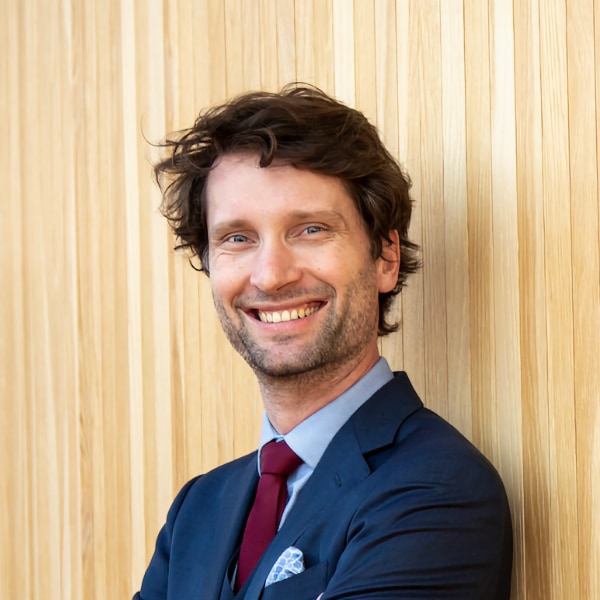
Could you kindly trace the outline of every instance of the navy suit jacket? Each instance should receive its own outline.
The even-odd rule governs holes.
[[[379,390],[351,417],[333,439],[279,531],[243,588],[234,597],[230,583],[244,526],[257,487],[257,453],[240,458],[189,482],[178,494],[168,514],[136,600],[196,600],[259,599],[314,600],[323,592],[323,600],[346,598],[385,599],[418,599],[502,600],[509,599],[512,558],[512,534],[509,510],[504,488],[496,471],[477,449],[444,420],[422,406],[405,373],[396,373],[395,378]],[[291,545],[303,551],[306,571],[264,588],[267,575],[281,553]]]

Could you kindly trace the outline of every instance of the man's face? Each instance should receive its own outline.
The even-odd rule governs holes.
[[[283,165],[259,168],[256,156],[236,154],[223,157],[208,177],[206,193],[210,276],[214,301],[223,328],[232,344],[259,376],[285,377],[316,371],[323,375],[377,360],[378,293],[391,290],[396,283],[398,261],[371,258],[368,236],[354,202],[338,179]],[[387,250],[392,258],[399,253],[397,243]]]

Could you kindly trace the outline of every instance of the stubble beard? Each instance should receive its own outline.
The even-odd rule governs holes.
[[[335,299],[320,310],[330,311],[325,322],[309,346],[287,350],[283,347],[278,351],[273,346],[293,343],[294,336],[282,336],[273,339],[269,347],[261,346],[243,324],[240,326],[235,323],[220,302],[215,301],[215,305],[222,328],[233,347],[249,365],[262,383],[299,383],[306,378],[315,383],[320,380],[325,380],[357,360],[371,341],[378,322],[377,284],[372,271],[364,270],[358,274],[356,279],[346,287],[346,304],[340,314],[335,311]]]

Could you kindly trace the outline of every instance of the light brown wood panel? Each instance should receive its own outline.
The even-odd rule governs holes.
[[[406,368],[426,403],[451,421],[487,454],[502,473],[512,504],[515,538],[514,600],[600,598],[600,286],[600,75],[600,13],[594,0],[223,0],[63,2],[0,2],[0,122],[3,201],[0,223],[0,443],[3,480],[0,513],[0,597],[39,600],[128,598],[137,589],[171,499],[185,480],[256,447],[262,405],[252,372],[228,345],[215,317],[208,278],[190,267],[158,211],[159,197],[150,166],[163,135],[190,125],[199,110],[249,89],[275,89],[295,79],[313,83],[368,114],[412,178],[415,210],[411,234],[423,247],[423,270],[412,278],[397,305],[402,331],[380,342],[394,369]]]
[[[598,129],[596,106],[590,100],[595,94],[595,80],[588,75],[594,71],[594,2],[584,1],[567,3],[567,16],[569,128],[569,164],[570,180],[573,287],[574,417],[576,432],[576,495],[578,523],[588,523],[592,530],[591,535],[579,537],[578,557],[579,595],[584,598],[600,596],[600,575],[596,566],[600,558],[597,540],[599,533],[597,511],[599,494],[598,469],[600,417],[597,399],[600,388],[599,352],[589,352],[590,348],[600,349],[600,291],[597,275],[600,271],[599,242],[599,222],[596,133]]]

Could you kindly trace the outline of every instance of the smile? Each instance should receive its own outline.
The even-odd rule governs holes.
[[[305,318],[315,313],[321,306],[312,306],[310,307],[301,307],[296,309],[279,311],[257,311],[258,318],[261,322],[274,323],[284,322],[301,319]]]

